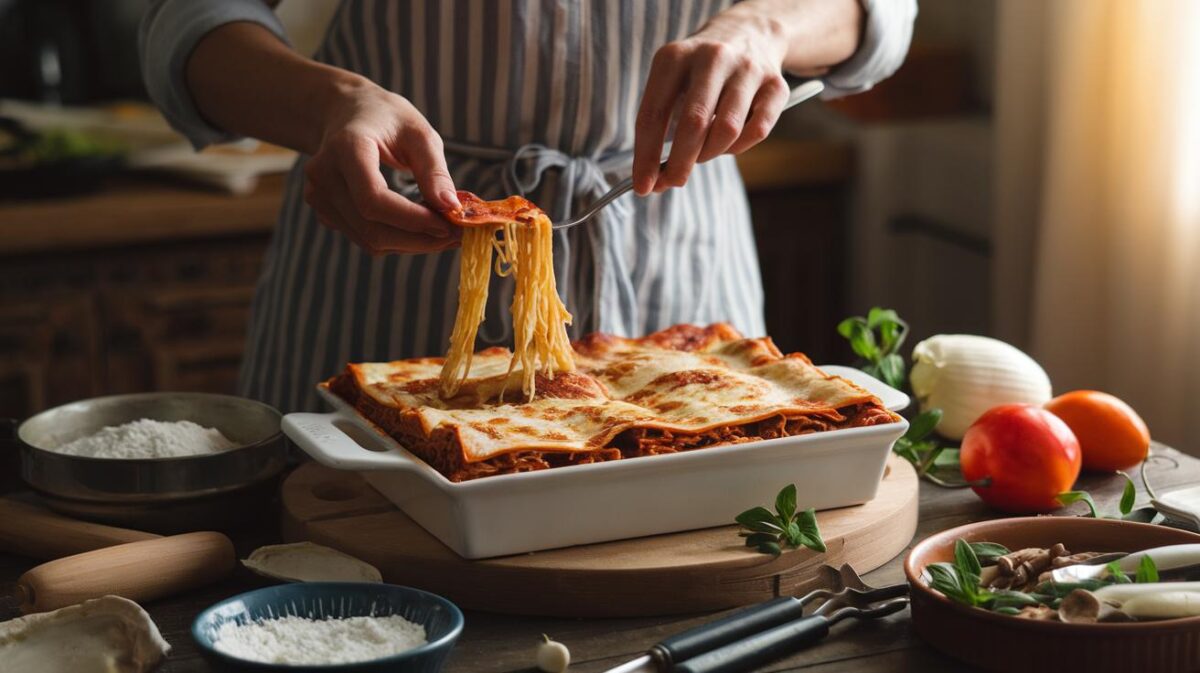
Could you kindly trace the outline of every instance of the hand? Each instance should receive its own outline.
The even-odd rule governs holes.
[[[318,149],[306,166],[305,200],[315,211],[320,224],[341,232],[372,255],[391,253],[424,253],[444,250],[458,245],[462,229],[449,224],[438,212],[459,207],[454,185],[447,170],[441,138],[409,101],[368,82],[342,89],[329,109]],[[428,207],[420,205],[389,189],[379,163],[412,172]]]
[[[781,73],[788,46],[777,23],[769,20],[752,21],[718,14],[695,35],[660,47],[653,60],[636,122],[633,174],[635,192],[642,195],[684,185],[697,161],[702,163],[725,153],[738,154],[757,144],[771,132],[790,93]],[[659,165],[667,131],[673,120],[676,126],[674,140],[666,168],[660,172]]]

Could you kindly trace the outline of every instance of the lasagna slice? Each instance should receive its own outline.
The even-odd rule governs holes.
[[[442,358],[423,358],[383,363],[349,364],[343,372],[321,385],[353,406],[366,419],[453,481],[585,463],[623,459],[838,429],[897,422],[900,418],[883,407],[879,400],[850,381],[823,373],[802,354],[783,355],[769,338],[746,339],[726,323],[703,327],[681,324],[636,340],[594,333],[573,344],[577,370],[549,378],[537,375],[536,396],[528,402],[521,393],[521,370],[509,371],[509,350],[489,348],[474,355],[468,377],[455,396],[444,400],[438,393]]]

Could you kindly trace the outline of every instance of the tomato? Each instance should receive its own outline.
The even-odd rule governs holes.
[[[1147,458],[1150,442],[1150,434],[1145,422],[1130,406],[1115,396],[1100,391],[1080,390],[1059,396],[1046,403],[1045,408],[1063,420],[1073,431],[1080,443],[1083,468],[1091,470],[1113,471],[1134,466]]]
[[[1041,407],[1029,404],[1009,404],[996,407],[986,412],[968,428],[962,442],[960,459],[963,476],[970,482],[990,480],[989,484],[973,486],[973,490],[988,504],[998,509],[1013,513],[1039,513],[1058,509],[1061,505],[1056,498],[1058,494],[1070,490],[1081,469],[1081,452],[1079,442],[1065,422]]]

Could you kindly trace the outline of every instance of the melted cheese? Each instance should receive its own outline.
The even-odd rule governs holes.
[[[440,358],[348,365],[358,389],[382,405],[415,415],[427,436],[436,429],[449,428],[456,434],[466,462],[482,461],[507,452],[534,449],[572,452],[599,449],[621,431],[634,427],[657,428],[681,432],[703,432],[717,427],[749,423],[780,414],[794,415],[832,413],[840,408],[879,400],[849,381],[825,374],[801,355],[783,356],[769,339],[744,339],[725,324],[704,328],[681,325],[642,339],[590,338],[575,345],[578,371],[539,381],[535,400],[498,399],[506,384],[520,381],[521,371],[508,372],[510,357],[507,349],[491,348],[474,356],[468,379],[456,397],[446,400],[439,398],[437,384],[442,362]],[[681,344],[696,350],[675,350]]]

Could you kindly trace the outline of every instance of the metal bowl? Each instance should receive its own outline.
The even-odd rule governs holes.
[[[281,414],[272,407],[249,399],[215,394],[165,392],[109,396],[74,402],[39,413],[20,424],[16,431],[20,456],[20,475],[32,488],[49,497],[52,507],[59,501],[101,506],[132,507],[192,500],[243,489],[277,476],[287,465],[287,445],[280,431]],[[59,454],[49,449],[100,430],[140,419],[167,421],[187,420],[219,430],[240,447],[219,453],[196,456],[147,459],[108,459]]]

